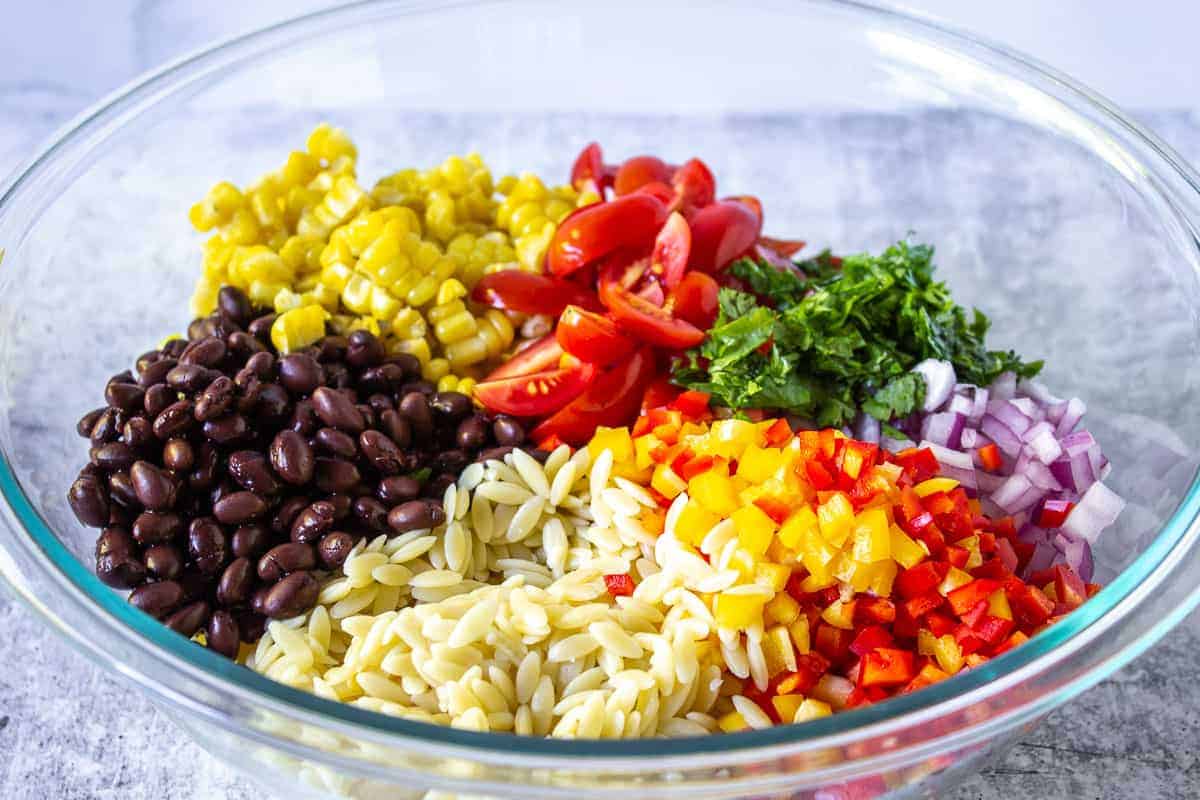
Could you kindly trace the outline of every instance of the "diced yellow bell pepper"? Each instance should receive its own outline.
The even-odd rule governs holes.
[[[805,592],[815,592],[837,584],[837,579],[826,571],[821,573],[811,573],[800,583],[800,589]]]
[[[893,585],[899,570],[896,562],[890,560],[873,564],[871,578],[865,590],[879,597],[889,597],[892,593]]]
[[[958,487],[959,481],[950,478],[939,477],[926,480],[914,486],[915,493],[922,498],[934,494],[941,492],[948,492]]]
[[[797,665],[794,646],[787,628],[782,625],[776,625],[766,631],[762,640],[762,647],[768,674],[773,677],[781,672],[787,671],[792,672],[796,670]]]
[[[758,565],[753,556],[743,548],[739,547],[735,551],[728,564],[729,568],[737,571],[743,581],[751,583],[755,582],[756,571]]]
[[[832,709],[827,703],[810,698],[804,700],[793,716],[792,723],[800,723],[833,715]]]
[[[805,540],[801,542],[800,553],[801,561],[812,576],[819,576],[823,578],[832,575],[831,568],[832,563],[839,553],[834,547],[824,540],[817,530],[813,529],[806,534]]]
[[[740,459],[746,448],[760,440],[760,434],[754,423],[745,420],[731,419],[714,421],[710,428],[709,443],[711,455],[718,455],[733,459]]]
[[[781,564],[766,562],[759,562],[755,565],[754,582],[767,587],[778,593],[783,591],[791,574],[791,569],[787,566]]]
[[[1012,621],[1013,617],[1010,605],[1004,590],[1000,589],[989,596],[988,600],[989,608],[988,613],[993,616]]]
[[[854,521],[854,515],[853,508],[849,500],[844,494],[837,492],[819,506],[817,513],[822,537],[828,542],[836,547],[840,547],[847,539],[852,529]]]
[[[677,540],[698,546],[703,539],[713,527],[721,521],[720,517],[704,508],[694,499],[689,499],[676,520],[674,532]]]
[[[760,556],[764,555],[775,533],[777,527],[774,521],[755,505],[747,505],[734,511],[731,516],[735,526],[739,540],[744,548],[754,556]]]
[[[644,469],[653,466],[654,462],[650,454],[651,451],[662,445],[662,442],[656,437],[651,434],[647,434],[639,437],[634,441],[635,457],[635,463],[639,468]]]
[[[963,662],[963,658],[960,647],[952,634],[946,634],[936,640],[933,647],[933,653],[940,667],[948,673],[953,674],[961,669]]]
[[[911,568],[925,559],[927,553],[922,544],[911,538],[901,529],[895,525],[889,527],[891,557],[904,568]]]
[[[886,514],[880,508],[869,508],[860,513],[855,520],[853,536],[853,559],[861,563],[872,563],[887,560],[891,557],[889,524]]]
[[[668,464],[658,464],[654,468],[651,481],[651,487],[670,501],[688,488],[686,483]]]
[[[936,645],[938,638],[932,632],[923,628],[919,630],[917,638],[917,646],[918,654],[924,656],[930,656],[934,654]]]
[[[711,469],[693,477],[688,484],[688,493],[691,498],[697,501],[710,511],[723,517],[731,516],[738,508],[739,504],[733,481],[716,469]]]
[[[780,719],[785,722],[791,721],[806,699],[803,694],[789,694],[785,695],[776,695],[770,699]]]
[[[806,504],[790,515],[785,521],[778,534],[779,540],[788,547],[794,550],[800,550],[808,535],[819,530],[817,514]]]
[[[809,618],[804,614],[800,614],[797,619],[787,625],[789,634],[798,654],[806,654],[811,651]]]
[[[800,607],[797,601],[785,592],[780,591],[766,605],[764,609],[764,620],[766,624],[777,624],[791,625],[800,615]]]
[[[329,315],[320,305],[310,305],[294,309],[278,316],[272,325],[270,333],[272,343],[281,354],[286,354],[309,346],[325,336],[325,323]]]
[[[612,450],[614,463],[634,460],[634,446],[628,429],[623,427],[618,428],[598,427],[587,446],[590,457],[593,462],[606,450]],[[648,464],[638,464],[639,468],[647,468]]]
[[[739,460],[736,474],[752,483],[763,483],[773,476],[784,464],[784,460],[782,450],[775,448],[761,448],[756,444],[751,444],[744,452]]]
[[[824,621],[835,627],[847,630],[853,630],[854,601],[846,601],[838,600],[828,606],[822,613],[821,617]]]
[[[974,580],[970,574],[956,567],[951,566],[945,578],[938,588],[939,593],[944,596],[948,595],[951,591],[967,584]]]
[[[732,711],[720,717],[717,721],[718,727],[723,731],[727,733],[732,733],[749,729],[749,726],[740,712]]]
[[[760,593],[751,594],[747,593],[731,593],[727,591],[717,595],[715,602],[714,614],[716,622],[719,627],[737,630],[741,630],[755,623],[761,623],[763,608],[768,600],[767,596]]]

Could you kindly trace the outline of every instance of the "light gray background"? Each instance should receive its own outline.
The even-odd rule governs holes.
[[[0,799],[54,798],[168,798],[182,800],[262,796],[196,747],[163,716],[67,649],[24,610],[0,593]],[[212,0],[190,3],[161,0],[0,0],[0,175],[16,167],[57,127],[83,108],[141,72],[211,40],[329,4],[312,0]],[[1200,796],[1200,712],[1196,705],[1197,654],[1200,650],[1200,614],[1193,617],[1132,665],[1055,714],[1002,760],[950,796],[955,800],[1030,798],[1187,798]],[[1008,43],[1064,70],[1134,111],[1194,163],[1200,162],[1200,130],[1194,82],[1200,73],[1200,50],[1194,43],[1200,4],[1175,0],[1147,0],[1134,4],[1117,0],[915,0],[908,5]]]

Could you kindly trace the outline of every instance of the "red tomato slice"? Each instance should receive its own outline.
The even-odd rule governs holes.
[[[790,257],[807,245],[806,242],[802,240],[779,239],[760,235],[758,243],[770,248],[780,255],[786,257]]]
[[[728,201],[739,202],[748,207],[756,216],[761,227],[764,219],[763,208],[761,202],[757,197],[748,195],[741,195],[739,196],[732,196],[722,199]]]
[[[550,276],[536,274],[514,268],[485,275],[472,290],[471,299],[479,304],[531,314],[544,314],[557,317],[568,305],[575,305],[590,309],[600,308],[594,292],[573,282]]]
[[[555,336],[562,349],[583,361],[604,366],[625,358],[637,348],[635,342],[621,333],[616,324],[610,319],[575,306],[568,306],[562,313],[555,330]]]
[[[623,361],[600,374],[584,393],[531,431],[531,438],[537,442],[555,436],[572,445],[582,445],[590,439],[598,426],[616,427],[629,424],[636,417],[645,387],[650,383],[656,371],[656,360],[652,348],[643,347]]]
[[[676,170],[672,178],[675,196],[671,205],[671,210],[680,210],[687,214],[711,204],[715,199],[716,184],[711,171],[704,162],[696,158],[692,158]]]
[[[719,307],[718,302],[719,286],[715,279],[706,273],[693,271],[685,274],[681,282],[671,293],[671,302],[675,315],[691,323],[701,330],[706,330],[712,326],[718,315]]]
[[[547,253],[547,262],[550,272],[559,276],[567,275],[608,254],[625,247],[643,247],[648,245],[666,220],[667,214],[665,205],[655,197],[645,194],[635,194],[577,209],[559,225]]]
[[[571,171],[570,180],[572,186],[581,191],[585,183],[592,181],[597,189],[603,186],[605,170],[601,149],[598,143],[592,141],[582,150],[574,163]]]
[[[643,395],[641,409],[643,413],[651,409],[663,407],[668,405],[681,395],[682,390],[670,383],[670,379],[664,376],[656,379],[648,385]]]
[[[689,261],[690,268],[712,273],[721,270],[752,247],[759,236],[761,223],[750,207],[739,201],[722,200],[697,211],[690,220],[692,235],[692,246]]]
[[[675,193],[673,189],[665,183],[658,181],[654,181],[643,185],[634,192],[636,194],[647,194],[658,198],[666,207],[675,201]]]
[[[600,298],[620,327],[640,341],[670,349],[685,349],[701,342],[704,338],[704,332],[685,320],[674,317],[669,310],[655,305],[648,300],[622,287],[619,283],[606,281],[602,278],[600,286]]]
[[[666,298],[665,292],[660,284],[654,281],[648,281],[633,294],[655,306],[660,308],[664,306]]]
[[[622,196],[630,194],[647,183],[655,182],[670,183],[673,171],[672,167],[657,157],[645,155],[632,157],[621,164],[617,171],[614,182],[614,191],[617,196]]]
[[[520,351],[484,378],[486,382],[536,373],[558,368],[561,360],[565,353],[552,332],[543,337]]]
[[[567,367],[497,380],[484,381],[474,387],[474,397],[488,409],[496,412],[522,417],[542,416],[557,411],[579,396],[592,382],[596,374],[596,365],[584,363]]]
[[[650,273],[658,277],[664,288],[669,290],[679,284],[687,267],[691,246],[692,234],[687,222],[678,211],[671,213],[663,227],[656,237],[650,263]]]

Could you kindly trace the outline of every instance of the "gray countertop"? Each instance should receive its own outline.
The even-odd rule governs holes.
[[[250,798],[263,794],[206,754],[147,701],[86,662],[40,624],[25,608],[0,595],[0,745],[0,799],[25,800],[36,798]],[[997,762],[950,795],[955,800],[1000,800],[1017,796],[1082,800],[1138,797],[1175,798],[1200,797],[1200,710],[1195,702],[1200,630],[1200,614],[1195,614],[1146,654],[1056,713]],[[128,14],[128,41],[119,42],[125,60],[114,65],[101,58],[92,67],[15,79],[0,75],[0,175],[15,167],[56,127],[93,100],[102,88],[216,34],[230,31],[208,20],[196,25],[199,12],[178,4],[120,2],[105,4],[106,14]],[[1200,162],[1200,118],[1188,110],[1145,110],[1140,117],[1194,163]],[[267,3],[264,9],[239,16],[239,27],[316,3]],[[168,47],[162,37],[175,37]]]

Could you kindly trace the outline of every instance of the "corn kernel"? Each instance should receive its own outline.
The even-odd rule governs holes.
[[[294,309],[279,316],[273,324],[270,333],[272,342],[280,353],[286,354],[313,344],[325,335],[325,322],[329,315],[324,309],[317,305],[311,305]]]
[[[448,360],[444,358],[432,358],[422,366],[422,377],[426,380],[436,382],[449,373],[450,367]]]

